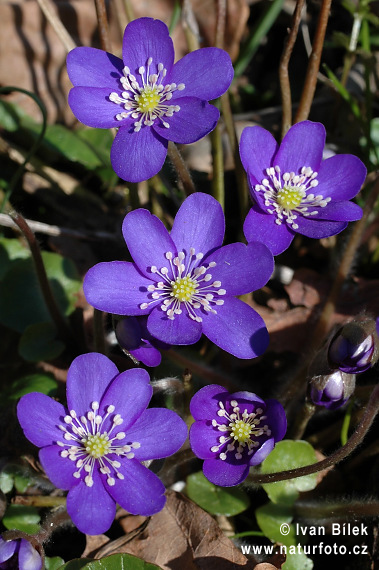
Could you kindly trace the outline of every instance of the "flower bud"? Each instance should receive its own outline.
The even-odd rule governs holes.
[[[378,360],[379,354],[379,342],[376,327],[376,322],[372,319],[366,318],[364,319],[350,322],[340,328],[331,341],[328,348],[328,360],[330,365],[334,368],[338,368],[343,372],[354,374],[361,373],[367,370]]]
[[[320,406],[323,406],[329,409],[336,409],[344,405],[354,391],[355,385],[355,375],[348,374],[340,370],[336,370],[330,374],[316,376],[312,377],[309,386],[309,396],[313,403]]]
[[[12,540],[6,540],[0,537],[0,568],[5,568],[8,570],[41,570],[44,565],[42,556],[26,538],[19,538]]]

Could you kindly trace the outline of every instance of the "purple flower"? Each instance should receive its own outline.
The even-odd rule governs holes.
[[[0,569],[5,570],[42,570],[42,559],[40,555],[28,540],[21,538],[7,541],[0,537]]]
[[[239,484],[247,477],[250,467],[260,464],[274,448],[275,443],[284,437],[287,427],[286,417],[283,407],[278,401],[271,399],[266,402],[253,393],[242,391],[231,394],[221,386],[215,385],[210,385],[201,389],[192,399],[190,405],[190,410],[195,420],[190,429],[190,443],[193,451],[200,459],[204,459],[203,471],[208,480],[217,485],[224,486],[233,486]]]
[[[149,18],[140,18],[129,23],[124,32],[123,45],[123,60],[97,49],[85,47],[76,48],[69,53],[67,59],[67,70],[74,87],[70,92],[68,102],[75,116],[86,126],[104,128],[119,128],[111,150],[111,162],[116,173],[122,178],[131,182],[138,182],[152,177],[162,168],[167,152],[168,141],[179,143],[192,143],[200,139],[214,129],[219,118],[219,110],[207,102],[220,96],[228,89],[233,78],[233,68],[229,55],[219,48],[203,48],[190,53],[174,64],[174,47],[167,27],[163,22]]]
[[[258,126],[245,128],[241,136],[240,149],[241,160],[247,173],[251,194],[255,203],[245,219],[244,231],[247,241],[256,240],[261,241],[269,247],[274,255],[281,253],[290,245],[296,233],[313,238],[329,237],[340,232],[346,227],[348,222],[360,219],[363,212],[358,205],[349,201],[359,192],[366,175],[366,168],[356,156],[346,154],[337,155],[322,161],[326,133],[323,124],[305,121],[296,124],[290,129],[279,146],[269,132]]]
[[[147,329],[147,317],[127,317],[118,321],[115,329],[117,341],[123,350],[134,359],[141,362],[147,366],[152,367],[158,366],[161,361],[161,355],[160,350],[170,349],[169,345],[159,341],[150,335]]]
[[[309,388],[309,396],[313,403],[319,406],[323,406],[329,409],[334,410],[343,406],[353,393],[355,388],[355,376],[341,371],[342,370],[337,370],[328,375],[321,375],[312,379]]]
[[[341,371],[353,374],[361,373],[373,366],[378,359],[379,355],[378,338],[376,330],[376,322],[370,318],[349,322],[338,330],[330,342],[328,349],[328,358],[329,362],[332,367],[338,367]]]
[[[148,374],[145,370],[135,369],[119,373],[115,365],[103,354],[91,353],[77,357],[68,370],[67,383],[67,408],[49,397],[39,393],[31,393],[22,397],[17,408],[18,418],[26,436],[33,444],[41,448],[39,458],[48,476],[56,487],[69,491],[67,498],[67,510],[77,528],[86,534],[100,534],[108,530],[114,519],[117,503],[131,513],[149,516],[161,510],[165,503],[164,486],[158,477],[140,462],[166,457],[176,452],[186,440],[187,430],[184,421],[171,410],[158,408],[146,409],[152,395]]]
[[[221,247],[224,235],[225,223],[223,212],[219,203],[209,195],[195,192],[185,200],[177,214],[170,235],[161,221],[147,210],[141,209],[130,212],[125,218],[123,225],[123,235],[135,263],[119,261],[100,263],[91,268],[84,279],[84,291],[87,301],[96,308],[113,314],[137,316],[148,315],[147,329],[153,337],[170,345],[189,345],[197,342],[203,333],[218,346],[240,358],[253,358],[263,353],[268,343],[268,333],[262,318],[248,305],[234,297],[260,288],[268,281],[273,269],[273,256],[265,245],[257,242],[249,244],[235,243]]]

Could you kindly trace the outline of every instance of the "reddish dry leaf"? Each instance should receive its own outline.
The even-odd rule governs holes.
[[[141,558],[148,562],[157,564],[164,570],[221,570],[236,570],[240,568],[246,570],[253,570],[254,562],[246,558],[223,533],[213,518],[194,503],[179,493],[168,491],[166,506],[162,511],[152,517],[143,533],[139,534],[131,540],[126,536],[109,543],[96,552],[96,558],[100,558],[106,554],[120,552],[132,554]]]

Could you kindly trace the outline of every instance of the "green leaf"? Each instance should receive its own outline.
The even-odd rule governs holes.
[[[30,257],[30,250],[23,246],[19,240],[0,237],[0,279],[2,279],[6,273],[12,266],[12,261],[16,259],[21,259]]]
[[[9,492],[13,489],[14,479],[12,474],[8,472],[5,469],[0,472],[0,491],[1,491],[5,494]]]
[[[305,554],[300,548],[300,552],[296,547],[296,553],[291,551],[295,549],[295,547],[291,547],[287,553],[287,557],[285,562],[282,567],[283,570],[312,570],[313,566],[313,561],[305,555]]]
[[[66,563],[62,566],[59,567],[59,570],[81,570],[81,569],[86,567],[86,564],[92,560],[93,559],[87,558],[81,558],[79,559],[74,559]]]
[[[32,259],[16,259],[0,283],[0,323],[9,328],[21,333],[30,325],[43,322],[52,322],[40,289]],[[81,281],[78,276],[74,263],[58,254],[49,252],[42,252],[42,256],[56,301],[62,312],[67,315],[75,309],[76,296],[81,286]]]
[[[57,388],[57,382],[49,375],[40,373],[36,373],[19,378],[10,385],[10,394],[7,396],[9,400],[17,400],[26,394],[33,392],[39,392],[51,396],[55,395]]]
[[[57,151],[70,161],[80,163],[90,169],[93,169],[102,164],[102,162],[97,154],[85,141],[80,139],[75,132],[62,125],[54,124],[47,127],[45,138],[45,143],[48,143],[53,150]]]
[[[60,557],[45,557],[45,570],[57,570],[64,564],[64,560]]]
[[[217,486],[208,481],[201,471],[196,473],[192,474],[187,477],[187,493],[190,498],[201,507],[208,512],[214,515],[234,516],[246,510],[250,504],[249,498],[243,490],[235,487],[225,488]]]
[[[272,473],[299,467],[315,463],[317,459],[313,448],[307,441],[298,441],[284,440],[277,443],[274,449],[262,463],[261,468],[261,473]],[[299,496],[299,492],[311,490],[315,488],[317,484],[317,473],[288,480],[272,483],[262,485],[271,500],[275,503],[283,503],[291,506]]]
[[[19,493],[24,493],[29,486],[33,485],[33,482],[26,469],[19,465],[14,464],[6,464],[2,471],[0,473],[0,489],[5,493],[10,492],[14,486]]]
[[[29,325],[25,330],[20,339],[18,350],[21,357],[25,360],[31,362],[37,362],[42,360],[46,361],[54,359],[62,353],[65,347],[64,343],[61,341],[56,339],[57,332],[55,327],[52,323],[46,322],[48,323],[40,323]]]
[[[10,505],[7,510],[2,520],[3,525],[9,530],[13,529],[17,529],[30,534],[36,534],[39,530],[40,515],[35,507],[20,505]]]
[[[294,526],[290,524],[293,518],[293,511],[291,507],[281,504],[275,504],[270,502],[256,509],[255,514],[258,525],[261,529],[266,537],[273,541],[289,546],[297,544]]]
[[[156,570],[161,568],[154,564],[148,563],[141,559],[129,554],[113,554],[115,555],[108,556],[102,559],[90,562],[83,568],[86,570]]]

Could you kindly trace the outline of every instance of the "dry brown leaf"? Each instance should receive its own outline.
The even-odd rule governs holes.
[[[221,570],[236,570],[240,568],[246,570],[252,570],[255,562],[247,559],[240,551],[224,534],[213,518],[194,503],[182,495],[172,491],[167,491],[167,502],[165,508],[159,513],[152,517],[144,532],[133,539],[125,543],[126,536],[107,544],[96,553],[96,558],[100,558],[106,554],[116,551],[111,549],[117,541],[117,552],[132,554],[141,558],[148,562],[157,564],[164,570]],[[124,544],[119,543],[124,539]]]

